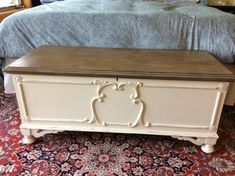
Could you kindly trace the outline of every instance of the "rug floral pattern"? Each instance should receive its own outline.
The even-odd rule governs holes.
[[[213,154],[204,154],[199,147],[186,141],[180,141],[170,137],[146,135],[114,134],[105,133],[63,132],[56,134],[49,134],[39,138],[35,144],[31,145],[21,145],[20,141],[22,137],[19,131],[20,120],[20,116],[15,97],[15,95],[5,95],[1,88],[0,99],[0,175],[6,175],[53,176],[57,175],[70,176],[105,176],[127,176],[131,175],[142,176],[189,175],[193,176],[210,175],[214,176],[221,175],[231,176],[235,174],[235,107],[224,107],[221,123],[220,122],[219,134],[220,138],[217,143]]]

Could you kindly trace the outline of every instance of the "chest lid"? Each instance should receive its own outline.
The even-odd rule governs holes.
[[[217,59],[207,52],[195,51],[169,50],[145,49],[119,49],[97,48],[86,48],[54,46],[43,46],[34,50],[6,67],[5,66],[4,72],[12,74],[24,74],[47,75],[78,76],[107,77],[122,77],[129,78],[158,79],[191,80],[225,81],[235,81],[235,75],[220,63]]]

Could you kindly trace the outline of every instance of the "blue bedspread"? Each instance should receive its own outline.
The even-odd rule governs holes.
[[[67,0],[40,6],[19,12],[12,15],[5,19],[0,25],[0,57],[7,58],[18,58],[28,53],[33,49],[42,45],[58,45],[88,47],[148,48],[169,49],[198,50],[203,50],[211,52],[222,61],[228,63],[235,62],[235,16],[231,14],[225,13],[216,9],[188,2],[164,1],[118,0]]]

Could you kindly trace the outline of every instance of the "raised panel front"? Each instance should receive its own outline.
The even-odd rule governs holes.
[[[21,89],[20,89],[22,96],[19,100],[23,99],[23,103],[24,107],[22,107],[30,121],[65,122],[80,122],[89,121],[93,117],[92,110],[92,101],[97,95],[97,85],[94,84],[95,78],[83,78],[69,77],[47,76],[24,76],[21,85],[20,84]],[[113,79],[106,79],[109,81],[116,81]]]
[[[200,129],[205,128],[213,128],[213,126],[217,126],[217,116],[218,104],[222,100],[223,94],[223,90],[221,91],[219,87],[222,85],[227,86],[227,84],[216,82],[188,81],[160,80],[151,80],[119,79],[119,83],[125,82],[140,83],[143,85],[139,90],[139,98],[144,104],[144,112],[142,116],[142,121],[143,125],[147,126],[156,127],[165,127],[188,128],[196,128]]]
[[[228,83],[218,82],[190,81],[135,79],[122,79],[93,77],[75,77],[23,75],[25,76],[15,78],[15,84],[23,123],[39,124],[38,122],[54,127],[63,125],[63,129],[70,127],[92,131],[97,130],[103,131],[118,132],[125,131],[133,133],[170,134],[174,131],[183,134],[187,131],[188,133],[199,132],[199,130],[210,131],[213,136],[218,124],[222,106]]]

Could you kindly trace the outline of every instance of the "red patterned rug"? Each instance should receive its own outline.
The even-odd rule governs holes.
[[[20,117],[15,97],[15,95],[7,95],[0,93],[0,175],[20,175],[47,176],[51,175],[76,176],[98,176],[113,175],[120,176],[135,175],[152,176],[189,175],[194,176],[209,175],[213,176],[220,175],[230,176],[235,175],[235,107],[225,107],[223,113],[222,119],[219,130],[220,139],[218,141],[213,154],[204,154],[198,146],[194,145],[189,142],[179,141],[170,137],[143,135],[93,133],[66,132],[55,134],[50,134],[38,139],[36,143],[32,145],[24,146],[19,143],[22,137],[19,131]],[[4,91],[1,87],[0,92]]]

